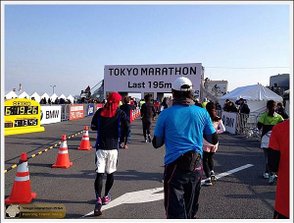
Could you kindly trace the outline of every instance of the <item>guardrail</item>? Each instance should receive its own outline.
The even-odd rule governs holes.
[[[262,113],[252,112],[249,114],[242,114],[234,112],[225,112],[222,110],[217,110],[217,115],[222,118],[223,122],[227,129],[227,131],[233,134],[242,135],[246,136],[248,138],[253,138],[260,139],[260,133],[257,127],[258,119],[261,114]]]
[[[103,104],[99,103],[91,103],[87,104],[70,104],[54,105],[56,104],[48,105],[41,105],[41,113],[42,111],[41,120],[41,124],[48,124],[66,121],[71,120],[81,119],[85,117],[92,116],[99,108],[103,107]],[[138,108],[137,107],[134,111],[138,112]]]

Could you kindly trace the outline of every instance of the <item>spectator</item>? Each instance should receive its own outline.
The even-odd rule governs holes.
[[[181,218],[191,219],[196,218],[196,214],[199,206],[198,201],[201,185],[202,165],[201,158],[202,154],[203,136],[210,143],[215,145],[218,141],[216,133],[208,113],[205,109],[199,107],[194,105],[193,96],[192,83],[187,77],[180,77],[175,80],[172,85],[172,93],[174,98],[173,105],[167,109],[163,110],[159,116],[156,125],[154,135],[152,142],[154,147],[158,148],[165,144],[165,152],[164,163],[165,167],[164,174],[164,204],[167,218]]]
[[[269,140],[271,135],[272,129],[275,125],[283,121],[283,117],[275,112],[276,104],[277,103],[273,100],[269,100],[267,103],[267,112],[262,113],[258,120],[258,122],[257,126],[260,131],[262,128],[261,141],[261,146],[259,146],[263,149],[265,162],[265,171],[263,175],[263,177],[269,181],[269,184],[271,184],[275,181],[276,175],[275,173],[269,171],[268,162],[268,154]]]
[[[226,99],[224,105],[223,110],[227,112],[229,112],[229,104],[230,100],[228,99]]]
[[[274,217],[276,219],[289,219],[289,188],[290,182],[289,177],[290,179],[289,168],[290,168],[289,163],[290,158],[289,153],[289,120],[288,120],[276,125],[272,129],[272,133],[270,138],[269,147],[269,168],[273,168],[273,171],[278,171],[277,187],[276,189]]]
[[[228,104],[228,112],[238,112],[237,108],[234,103],[235,102],[229,101]]]
[[[246,102],[247,101],[242,98],[240,98],[239,101],[239,107],[238,112],[242,114],[249,114],[250,112],[250,108],[248,106]]]
[[[239,107],[238,111],[240,114],[240,131],[241,135],[243,133],[244,135],[247,125],[247,121],[249,117],[250,109],[247,104],[246,100],[245,100],[242,98],[241,97],[238,101]]]
[[[285,110],[285,109],[282,103],[280,102],[278,102],[277,105],[276,112],[281,115],[284,119],[288,119],[289,117]]]
[[[95,164],[96,162],[96,177],[94,185],[96,196],[96,202],[94,210],[94,215],[98,216],[102,214],[101,210],[102,204],[108,204],[111,200],[110,191],[113,185],[114,181],[114,173],[117,169],[118,160],[119,136],[119,126],[123,126],[127,129],[123,130],[127,132],[128,124],[128,119],[125,113],[119,107],[119,103],[121,99],[121,95],[116,92],[111,92],[108,96],[106,105],[102,108],[96,111],[92,119],[91,124],[91,129],[97,131],[97,135],[95,147],[96,149]],[[106,171],[107,177],[105,187],[105,194],[102,199],[102,192],[103,176]]]

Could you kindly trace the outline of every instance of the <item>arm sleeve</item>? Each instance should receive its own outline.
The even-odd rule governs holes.
[[[216,131],[217,131],[217,134],[220,134],[226,131],[225,127],[222,121],[223,120],[219,120],[218,125],[218,127]]]
[[[94,130],[98,130],[98,110],[97,110],[94,115],[91,122],[91,129]]]
[[[162,137],[158,137],[154,136],[152,140],[152,144],[154,148],[158,148],[164,145],[164,139]]]
[[[259,130],[263,127],[265,115],[263,113],[258,119],[257,127]]]
[[[216,131],[214,127],[211,119],[207,111],[206,110],[205,117],[206,122],[205,124],[203,137],[204,137],[206,141],[214,145],[216,145],[218,142],[218,137]]]
[[[122,128],[124,128],[124,131],[127,132],[129,131],[129,124],[128,117],[125,112],[121,110],[120,120],[122,125]]]
[[[156,124],[154,131],[154,136],[152,142],[152,144],[154,148],[158,148],[162,146],[163,144],[164,146],[164,127],[163,116],[159,116],[157,121]]]

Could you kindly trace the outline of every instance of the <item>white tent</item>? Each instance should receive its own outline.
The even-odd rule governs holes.
[[[36,92],[34,92],[34,93],[30,95],[31,100],[33,98],[36,100],[34,101],[40,102],[41,98],[39,94]]]
[[[55,101],[58,96],[54,93],[54,94],[51,95],[50,98],[52,102],[56,102]]]
[[[9,92],[5,95],[6,100],[7,99],[17,98],[19,96],[13,91],[11,91]]]
[[[46,98],[47,102],[49,98],[50,98],[48,94],[46,93],[45,93],[40,96],[42,98],[40,99],[45,98]]]
[[[25,98],[29,99],[31,97],[24,91],[17,97],[21,98]]]
[[[62,93],[59,97],[59,99],[64,98],[62,99],[66,99],[66,96],[63,94]]]
[[[235,89],[229,93],[221,97],[219,100],[220,105],[223,107],[224,104],[226,99],[228,99],[234,102],[241,98],[245,98],[250,109],[250,112],[254,112],[258,113],[262,112],[266,110],[266,104],[268,100],[273,100],[277,102],[282,102],[283,98],[268,88],[261,85],[262,84],[257,84],[255,85],[251,85],[240,87],[239,87]]]
[[[65,99],[67,99],[72,103],[74,103],[74,97],[71,95],[70,95]]]

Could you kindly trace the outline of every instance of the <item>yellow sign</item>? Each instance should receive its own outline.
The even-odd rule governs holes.
[[[13,99],[5,101],[4,110],[4,120],[5,124],[4,128],[5,136],[19,134],[21,134],[46,131],[40,124],[41,116],[41,108],[39,103],[33,100],[20,98],[18,99]]]

